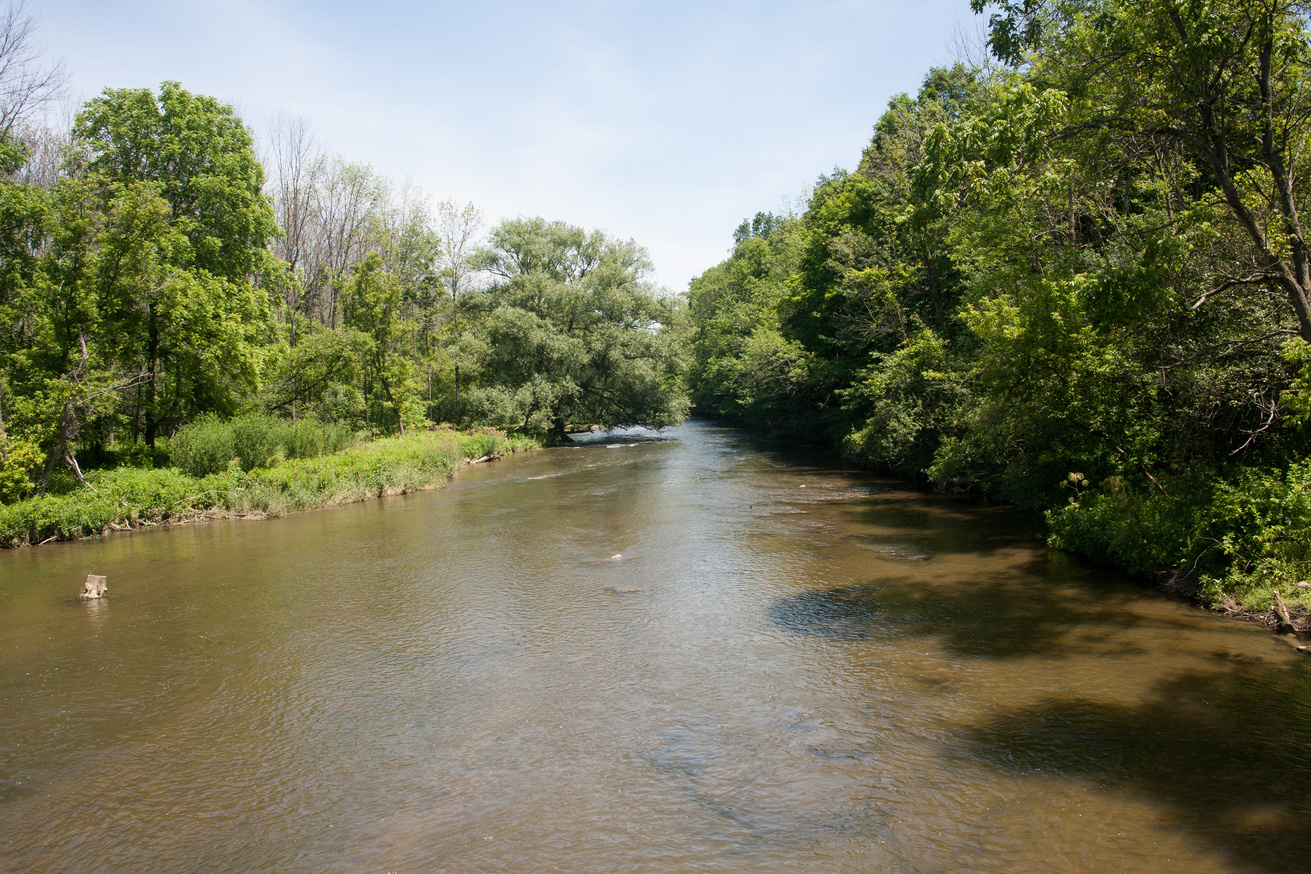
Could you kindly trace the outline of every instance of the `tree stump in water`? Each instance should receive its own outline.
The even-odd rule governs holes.
[[[81,600],[94,600],[104,598],[107,594],[107,589],[106,576],[102,575],[98,575],[88,574],[82,591],[78,598]]]

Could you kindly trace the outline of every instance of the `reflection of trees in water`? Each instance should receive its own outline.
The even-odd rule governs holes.
[[[1287,668],[1256,661],[1235,662],[1211,674],[1191,673],[1159,683],[1152,698],[1133,708],[1077,699],[1059,700],[1001,715],[967,733],[968,751],[1007,771],[1094,775],[1120,788],[1139,791],[1164,804],[1175,822],[1233,856],[1269,871],[1311,871],[1306,838],[1311,834],[1311,666],[1304,663]]]

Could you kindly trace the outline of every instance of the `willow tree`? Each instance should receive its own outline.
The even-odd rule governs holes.
[[[679,316],[676,300],[657,295],[647,278],[652,267],[644,249],[634,243],[561,223],[537,218],[505,221],[492,232],[484,260],[490,273],[500,279],[485,290],[465,293],[464,306],[471,316],[457,346],[457,356],[471,384],[466,403],[473,420],[529,431],[550,432],[556,439],[565,440],[570,425],[663,427],[683,420],[688,404],[677,375],[681,365],[679,344],[668,327]]]

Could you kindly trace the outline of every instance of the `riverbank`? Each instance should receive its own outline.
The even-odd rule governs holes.
[[[0,548],[12,548],[105,535],[146,526],[228,517],[263,518],[444,486],[464,462],[541,447],[535,439],[494,432],[464,433],[441,429],[363,443],[332,455],[283,461],[275,466],[246,472],[237,469],[202,477],[191,477],[174,468],[150,469],[121,468],[87,473],[89,485],[69,494],[42,496],[0,508]]]

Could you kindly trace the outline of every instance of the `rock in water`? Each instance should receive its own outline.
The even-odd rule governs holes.
[[[102,598],[107,595],[107,591],[106,576],[98,575],[88,574],[82,592],[79,596],[79,600],[94,600]]]

